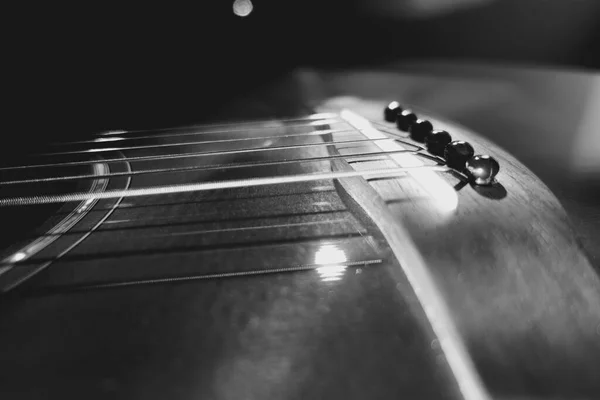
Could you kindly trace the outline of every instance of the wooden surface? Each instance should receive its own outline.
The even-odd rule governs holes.
[[[376,181],[372,185],[386,201],[394,217],[393,221],[373,210],[377,224],[390,244],[401,253],[410,245],[393,228],[397,224],[405,227],[444,294],[452,315],[477,367],[492,395],[499,398],[532,398],[550,396],[561,398],[585,398],[599,391],[594,366],[600,358],[600,348],[597,327],[600,323],[600,280],[579,247],[567,217],[559,203],[539,180],[510,155],[453,123],[432,119],[435,126],[452,133],[454,138],[469,141],[481,154],[489,154],[498,159],[502,169],[497,179],[507,193],[501,198],[488,197],[468,186],[458,191],[459,203],[456,213],[449,218],[440,218],[430,203],[417,201],[397,202],[397,198],[409,198],[404,181]],[[366,103],[349,98],[332,101],[333,107],[347,107],[373,119],[379,119],[384,102]]]
[[[124,201],[88,239],[0,302],[0,392],[7,398],[79,397],[94,398],[399,398],[460,398],[456,372],[415,283],[404,275],[414,253],[421,259],[448,313],[443,316],[453,325],[479,378],[493,398],[594,399],[600,391],[595,367],[600,359],[600,286],[597,275],[583,253],[580,239],[559,202],[542,182],[516,159],[481,136],[494,137],[494,131],[478,130],[478,135],[450,120],[470,123],[460,116],[459,98],[494,122],[515,118],[515,113],[499,113],[493,104],[485,108],[486,91],[470,103],[451,92],[465,88],[464,79],[447,89],[449,112],[439,119],[437,107],[426,107],[448,87],[438,80],[391,73],[324,73],[300,71],[289,80],[245,97],[223,111],[224,117],[281,116],[291,110],[300,115],[313,107],[339,108],[342,104],[380,123],[383,101],[394,99],[405,101],[457,138],[469,139],[478,152],[491,154],[501,162],[500,187],[479,191],[450,177],[443,177],[458,200],[455,207],[441,207],[445,200],[426,195],[421,184],[413,178],[370,181],[370,191],[347,189],[339,193],[331,180],[312,184],[140,198]],[[248,177],[249,171],[205,172],[134,177],[130,187]],[[101,288],[93,285],[113,282],[259,270],[275,272],[251,277],[218,278]],[[294,273],[286,267],[316,264],[323,251],[357,262],[331,279],[318,267]],[[332,168],[328,163],[255,169],[249,176],[313,172]],[[217,158],[221,162],[269,160],[271,156]],[[518,141],[517,158],[545,154],[540,148],[528,152]],[[326,156],[324,151],[292,151],[287,157]],[[162,161],[161,166],[190,166],[192,161]],[[112,210],[112,203],[97,207],[90,218]],[[340,94],[352,94],[363,99],[327,100]],[[86,231],[86,226],[63,238],[66,242]],[[277,143],[268,138],[253,145],[259,148]],[[387,204],[387,209],[376,213],[370,204]],[[293,133],[296,129],[281,123],[282,132]],[[538,143],[544,139],[528,136],[523,139]],[[432,96],[412,97],[431,89]],[[542,119],[523,116],[532,123]],[[364,212],[351,208],[358,203]]]
[[[600,274],[600,170],[599,157],[600,131],[597,111],[600,107],[600,74],[592,72],[530,66],[459,63],[442,60],[435,62],[407,62],[392,64],[376,70],[361,70],[324,72],[319,74],[301,71],[303,94],[307,100],[312,98],[321,99],[332,96],[351,95],[383,100],[396,99],[410,105],[422,108],[468,127],[506,150],[535,173],[553,192],[567,211],[576,232],[578,240],[586,251],[593,266]]]

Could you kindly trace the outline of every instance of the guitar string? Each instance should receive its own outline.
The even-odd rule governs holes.
[[[363,240],[369,236],[364,232],[344,230],[338,233],[310,235],[298,235],[291,237],[278,237],[263,238],[258,235],[245,234],[243,239],[234,241],[226,240],[215,243],[194,243],[186,242],[178,244],[166,243],[166,246],[140,247],[127,243],[125,247],[117,248],[111,247],[103,251],[91,253],[83,252],[67,255],[67,251],[59,257],[66,262],[74,262],[94,260],[109,260],[121,257],[148,257],[176,253],[190,253],[203,254],[233,251],[255,250],[271,248],[280,246],[297,245],[320,246],[324,244],[333,244],[346,243],[350,240]],[[56,256],[49,255],[16,262],[13,267],[20,268],[26,268],[48,262],[55,262],[59,260]],[[95,230],[89,234],[98,234]],[[367,240],[365,244],[371,245]]]
[[[139,129],[132,129],[122,130],[116,129],[98,133],[96,136],[126,135],[134,133],[151,132],[163,132],[180,130],[210,128],[213,127],[249,126],[258,125],[258,128],[271,128],[294,127],[288,123],[307,121],[303,125],[309,125],[315,122],[318,124],[321,120],[336,120],[336,122],[343,122],[339,119],[339,115],[334,113],[317,113],[305,117],[284,119],[276,118],[261,120],[249,120],[237,122],[236,121],[224,123],[219,123],[197,124],[165,128]],[[224,130],[232,132],[240,129]]]
[[[121,161],[136,161],[152,159],[179,158],[182,157],[195,156],[237,154],[247,152],[254,152],[280,150],[318,146],[328,146],[353,143],[363,143],[367,142],[372,143],[378,140],[394,140],[389,138],[384,138],[380,139],[372,139],[350,140],[330,142],[261,148],[240,149],[227,151],[220,151],[193,153],[160,155],[161,156],[133,157],[118,160]],[[310,159],[301,159],[246,163],[238,163],[215,165],[196,166],[180,168],[168,168],[136,171],[131,173],[116,173],[112,176],[128,176],[139,174],[158,173],[197,170],[250,167],[250,166],[271,165],[300,162],[322,161],[335,158],[353,158],[360,157],[364,154],[347,154],[349,155],[337,156],[317,157]],[[74,176],[53,177],[0,182],[6,184],[51,182],[55,181],[81,179],[88,179],[93,177],[89,176],[74,175]],[[418,154],[419,151],[401,150],[400,152]],[[72,165],[80,162],[70,162],[68,163],[58,163],[58,165]],[[309,132],[309,134],[315,134],[323,135],[325,131]],[[39,198],[43,198],[47,201],[54,202],[53,200],[49,200],[47,196],[36,196]],[[432,156],[428,157],[438,162],[443,160]],[[406,143],[417,148],[422,150],[422,147],[411,143]],[[376,153],[365,153],[364,155],[372,156]],[[386,155],[390,152],[381,152],[380,155]],[[86,160],[85,163],[93,163],[94,161]],[[102,162],[109,162],[114,160],[107,159]],[[278,177],[270,177],[273,179],[278,179]],[[28,197],[29,201],[34,197]],[[418,155],[426,156],[424,153]],[[22,200],[28,198],[19,198]]]
[[[186,142],[163,144],[167,146],[175,146],[196,145],[242,141],[257,140],[262,140],[297,137],[320,136],[328,134],[347,133],[361,133],[363,130],[352,127],[349,129],[338,129],[316,130],[308,132],[304,132],[288,134],[282,134],[258,137],[247,137],[209,140],[196,142]],[[83,149],[80,153],[108,151],[114,151],[132,149],[141,149],[150,148],[150,146],[138,146],[129,148],[109,148]],[[386,130],[386,132],[400,142],[418,148],[425,150],[423,147],[414,143],[405,141],[408,137],[397,132]],[[4,166],[0,166],[0,170],[8,170],[28,168],[47,167],[54,164],[26,164],[28,165]],[[67,154],[65,153],[49,153],[46,155],[59,154]],[[42,157],[42,154],[36,154],[32,156]],[[345,120],[340,122],[349,125]],[[149,139],[154,138],[154,136],[147,136]],[[75,154],[78,152],[71,152],[68,154]],[[195,136],[200,133],[194,133]]]
[[[330,134],[349,133],[356,134],[362,131],[354,129],[329,129],[327,130],[315,130],[308,132],[275,135],[255,137],[243,137],[224,139],[218,139],[188,142],[165,143],[145,145],[116,147],[110,147],[106,148],[100,147],[88,149],[81,149],[77,150],[56,152],[32,154],[28,157],[36,158],[94,153],[102,153],[132,150],[142,150],[158,148],[178,147],[224,143],[230,143],[247,141],[266,140],[300,137],[304,137],[321,136]],[[403,143],[409,145],[416,147],[423,147],[407,141]],[[398,138],[399,134],[394,137]]]
[[[337,158],[344,158],[355,159],[361,156],[356,154],[350,154],[336,157]],[[333,142],[325,143],[325,145],[336,145],[340,143],[355,143],[358,141],[342,141],[338,142]],[[307,160],[302,160],[299,159],[295,160],[285,160],[276,162],[270,164],[285,162],[294,162],[309,161]],[[326,131],[318,131],[311,134],[315,135],[324,135],[330,133]],[[382,152],[372,152],[365,155],[372,156],[376,154],[378,155],[386,155]],[[120,201],[127,196],[122,196],[118,195],[119,201]],[[401,152],[406,152],[415,153],[416,151],[405,150]],[[323,157],[320,159],[329,159],[334,157],[330,156],[328,157]],[[123,285],[125,282],[118,282],[117,285]],[[282,183],[280,178],[279,181],[273,183]],[[273,137],[268,137],[265,139],[270,139]],[[368,140],[368,142],[373,142],[373,140]],[[323,179],[325,177],[319,177],[319,179]],[[243,185],[246,186],[255,186],[253,185]],[[364,172],[359,175],[365,175]],[[179,277],[175,279],[180,279],[183,277]],[[146,282],[138,282],[141,283],[148,283]],[[412,146],[414,144],[408,143]],[[420,146],[413,146],[417,148]],[[289,135],[292,136],[298,136],[296,135]],[[376,172],[374,171],[367,171],[370,172]],[[257,137],[252,139],[258,139]],[[103,198],[109,198],[108,196]],[[225,277],[223,274],[221,277]],[[230,141],[235,141],[233,140],[227,140]],[[211,278],[216,278],[216,276]],[[229,166],[236,165],[234,164]],[[386,169],[386,171],[390,169]],[[129,192],[130,190],[126,190]],[[164,279],[160,279],[161,281]]]
[[[207,219],[202,219],[207,217],[207,213],[192,213],[184,214],[180,213],[168,214],[159,217],[142,215],[142,218],[123,219],[115,220],[108,220],[104,222],[103,227],[97,232],[110,232],[141,229],[156,228],[164,228],[176,226],[184,226],[228,222],[226,223],[261,221],[272,219],[299,218],[310,216],[329,217],[336,215],[344,214],[350,212],[345,208],[333,208],[329,210],[322,210],[318,209],[296,213],[277,213],[248,217],[236,217],[224,219],[215,218]],[[85,230],[70,229],[67,233],[52,233],[34,234],[35,237],[42,237],[63,236],[83,234],[89,231]],[[163,206],[160,204],[151,206],[158,208]]]
[[[253,178],[251,183],[246,180],[219,182],[213,182],[202,184],[193,184],[139,189],[135,189],[123,191],[115,191],[111,194],[118,194],[120,202],[124,197],[133,196],[138,195],[137,193],[157,191],[156,194],[160,194],[165,191],[174,190],[179,193],[183,191],[191,191],[208,190],[213,184],[212,188],[219,189],[224,184],[244,183],[243,187],[280,183],[285,182],[286,179],[294,178],[294,176],[279,178]],[[356,171],[341,173],[297,175],[295,178],[302,179],[308,179],[309,175],[312,177],[318,176],[329,175],[329,177],[322,179],[338,179],[342,177],[350,177],[359,176],[366,177],[365,174],[371,173],[377,171],[385,176],[388,176],[382,171],[398,170],[402,170],[402,174],[412,168],[391,168],[367,171]],[[16,205],[23,203],[27,203],[28,200],[36,203],[39,199],[43,202],[52,202],[53,197],[57,199],[61,198],[61,196],[45,196],[41,198],[37,197],[25,198],[0,199],[0,205],[13,205],[10,200],[14,200]],[[71,198],[76,199],[81,193],[62,195],[63,199]],[[449,168],[437,167],[447,171]],[[154,280],[145,280],[150,284]],[[112,198],[108,197],[101,196],[97,198]],[[457,378],[459,385],[461,384],[461,380]],[[161,281],[166,280],[170,278],[162,278]],[[415,168],[423,169],[423,166]],[[354,174],[354,172],[359,172],[359,174]],[[433,324],[434,330],[436,326]],[[446,354],[446,349],[443,350]]]
[[[188,142],[165,143],[145,145],[102,148],[100,147],[96,148],[75,150],[71,151],[33,154],[29,157],[44,157],[81,154],[88,153],[100,153],[133,150],[140,150],[171,147],[201,145],[247,141],[277,139],[297,137],[302,137],[319,136],[336,133],[356,133],[356,130],[349,129],[343,130],[328,130],[321,130],[291,134],[271,136],[249,137],[222,139],[206,140],[202,141]]]
[[[382,259],[370,259],[360,261],[342,262],[334,264],[310,264],[280,268],[218,273],[210,274],[196,274],[163,278],[133,280],[83,284],[74,284],[50,285],[24,289],[17,294],[21,295],[53,293],[58,292],[105,289],[134,286],[156,284],[173,283],[202,280],[210,280],[240,277],[258,276],[276,274],[309,271],[316,271],[322,268],[335,267],[355,268],[372,266],[381,264],[385,261]]]
[[[354,159],[360,157],[360,154],[349,154],[347,155],[342,155],[335,157],[331,156],[325,157],[319,157],[319,159],[343,158]],[[373,152],[369,153],[365,153],[365,156],[382,155],[386,155],[390,152]],[[339,142],[332,142],[326,143],[323,145],[336,145],[340,143],[356,143],[356,141],[343,141]],[[311,134],[316,135],[323,135],[331,132],[323,131],[318,131]],[[298,159],[296,160],[283,160],[283,162],[294,162],[309,161],[305,159],[303,160]],[[399,151],[399,152],[414,153],[419,152],[417,151],[407,150]],[[126,285],[130,283],[128,283],[118,282],[117,285]],[[417,148],[420,147],[410,143],[406,143]],[[138,283],[151,283],[146,281],[141,281]],[[281,163],[276,161],[269,164]],[[367,142],[374,142],[374,140],[367,140]],[[273,137],[267,137],[264,139],[270,139]],[[120,200],[125,196],[119,196]],[[365,175],[364,172],[359,175]],[[183,277],[179,277],[175,279],[180,279]],[[445,171],[448,169],[440,169]],[[163,279],[158,280],[163,282]],[[298,136],[296,135],[289,135],[292,136]],[[370,172],[376,172],[374,171],[367,171]],[[387,138],[382,140],[388,140]],[[233,139],[228,141],[234,141]],[[281,183],[280,181],[275,183]],[[243,186],[249,186],[248,184]],[[235,164],[229,165],[234,166]]]
[[[278,216],[279,215],[257,217],[248,219],[248,221],[259,221],[263,222],[271,220],[280,220],[296,218],[300,217],[329,216],[330,218],[323,220],[312,220],[296,222],[262,224],[257,224],[249,226],[222,227],[217,229],[205,229],[187,230],[180,232],[154,233],[140,233],[136,234],[136,239],[169,238],[181,236],[186,236],[203,235],[225,233],[235,233],[253,231],[259,231],[288,228],[295,228],[336,224],[339,225],[349,225],[351,222],[348,217],[349,213],[347,209],[342,209],[329,212],[322,212],[316,211],[299,214]],[[145,231],[152,230],[156,227],[168,227],[192,225],[200,225],[214,223],[214,221],[195,220],[191,222],[168,224],[139,225],[110,229],[98,229],[78,231],[76,230],[70,230],[66,233],[46,234],[39,236],[48,238],[59,237],[64,237],[76,235],[87,234],[91,232],[104,233],[112,233],[118,231],[130,230]],[[146,223],[158,220],[160,218],[145,218],[141,219],[118,221],[121,223]],[[10,260],[0,261],[0,268],[9,265],[15,264],[15,262]],[[348,234],[358,233],[362,235],[367,232],[363,229],[355,229],[348,232]],[[193,217],[204,216],[201,214],[178,216],[177,217]],[[225,222],[236,221],[236,219],[228,219],[216,221],[221,223]],[[163,218],[167,220],[175,218],[174,214]],[[104,220],[103,225],[112,222],[109,220]],[[339,218],[332,218],[337,215]],[[23,264],[22,260],[18,260]],[[28,261],[35,263],[36,261]]]
[[[126,203],[120,204],[119,209],[141,209],[157,207],[179,207],[185,205],[193,204],[197,206],[207,204],[228,202],[244,200],[249,200],[269,198],[275,198],[304,195],[319,194],[336,191],[335,186],[314,186],[307,191],[289,192],[265,195],[255,194],[249,195],[236,193],[236,196],[229,196],[213,197],[194,199],[186,199],[183,201],[168,201],[166,202],[160,201],[152,203],[146,203],[138,204]],[[109,210],[109,208],[101,207],[98,206],[88,212],[93,212],[100,213]],[[56,214],[61,214],[61,212],[57,210]]]
[[[218,150],[203,152],[181,153],[157,155],[145,156],[132,156],[124,158],[105,158],[101,160],[104,162],[123,162],[163,160],[211,156],[235,155],[238,154],[295,149],[314,147],[321,147],[334,146],[342,144],[373,143],[377,141],[388,141],[397,139],[387,138],[377,139],[360,139],[312,143],[256,148],[246,148],[231,150]],[[0,168],[0,170],[12,170],[38,168],[59,167],[89,165],[97,163],[97,160],[85,159],[85,160],[60,162],[56,163],[25,165],[5,167]],[[421,151],[425,150],[422,146],[406,143]]]
[[[78,239],[52,259],[37,266],[32,270],[29,271],[15,280],[9,285],[2,288],[4,292],[9,291],[29,279],[36,274],[50,266],[54,262],[60,259],[66,255],[89,237],[117,210],[123,199],[122,197],[116,199],[116,200],[107,213],[103,215],[101,219],[98,221],[86,232]],[[128,176],[125,186],[125,190],[129,189],[132,180]],[[12,265],[15,266],[20,266],[19,262]],[[129,163],[125,163],[128,169],[130,168]]]
[[[348,162],[356,162],[363,158],[369,158],[375,156],[385,156],[389,154],[405,153],[414,154],[419,154],[419,151],[409,150],[385,151],[374,152],[356,153],[344,155],[335,155],[277,160],[261,161],[253,161],[232,163],[212,164],[183,167],[161,168],[136,170],[128,172],[116,172],[98,175],[93,174],[77,175],[67,175],[51,177],[38,178],[4,181],[0,181],[0,184],[11,185],[37,183],[46,183],[60,181],[95,179],[150,174],[187,172],[191,171],[200,172],[205,171],[270,166],[276,166],[289,164],[319,162],[337,159],[353,159]]]
[[[58,142],[49,143],[49,146],[61,146],[77,144],[89,144],[108,142],[141,140],[146,139],[166,138],[190,136],[215,135],[221,135],[229,133],[234,133],[241,132],[248,133],[255,130],[259,130],[264,131],[274,129],[288,128],[292,127],[299,128],[312,128],[316,126],[323,126],[337,124],[343,124],[348,125],[345,121],[332,119],[330,120],[325,120],[321,123],[317,124],[313,123],[309,125],[302,124],[294,125],[285,125],[262,127],[252,127],[244,129],[238,129],[211,131],[198,131],[169,134],[157,134],[138,136],[116,137],[107,137],[101,136],[94,139],[80,140],[76,141]],[[182,130],[193,130],[199,128],[189,127],[187,128],[179,128]],[[356,131],[353,129],[346,129],[343,131]]]
[[[186,235],[229,232],[235,231],[273,229],[295,226],[300,226],[330,224],[336,222],[353,222],[346,217],[342,218],[314,221],[308,221],[286,224],[257,225],[253,226],[199,231],[165,234],[171,237],[174,235]],[[257,216],[250,218],[242,218],[239,220],[256,221],[263,221],[266,219],[279,220],[283,218],[310,217],[320,215],[330,215],[330,216],[347,214],[348,210],[344,208],[328,211],[314,211],[288,215],[289,214],[277,214],[265,216]],[[24,262],[11,263],[11,267],[26,267],[40,263],[53,262],[57,260],[43,259],[37,259]],[[340,235],[347,239],[347,235],[360,237],[364,237],[365,232],[363,228],[357,227],[352,224],[355,228]],[[83,234],[87,236],[92,233],[98,232],[98,225],[91,230],[87,230],[79,232],[74,232],[70,231],[69,234]],[[148,225],[140,225],[124,228],[117,228],[117,230],[126,229],[147,229]],[[199,220],[193,224],[204,224],[214,222],[214,221]],[[148,222],[145,218],[141,220],[135,219],[126,222]],[[321,237],[316,237],[309,239],[318,241],[324,239]],[[143,236],[135,235],[139,239],[140,237],[147,238],[153,236]],[[104,219],[103,224],[111,222]],[[110,229],[102,232],[109,232],[113,230]],[[170,220],[174,215],[168,217]]]
[[[172,277],[144,279],[122,279],[98,283],[92,282],[88,283],[62,284],[44,285],[40,286],[28,287],[14,294],[20,295],[23,294],[44,294],[50,292],[62,292],[74,290],[102,289],[105,288],[138,285],[144,285],[156,283],[166,283],[191,280],[204,279],[220,279],[237,276],[239,277],[246,276],[281,273],[286,272],[316,270],[323,268],[327,268],[330,264],[305,264],[305,265],[280,268],[276,270],[270,269],[243,271],[236,271],[229,273],[184,274]],[[353,267],[367,266],[382,263],[383,260],[370,259],[362,261],[351,261],[335,263],[335,267],[343,266],[348,268]],[[258,226],[240,228],[244,230],[251,229],[262,229],[292,226],[295,224],[278,224],[280,225]],[[295,225],[317,224],[347,221],[344,217],[343,219],[297,223]],[[338,215],[348,210],[346,208],[327,211],[327,213]],[[321,213],[317,211],[291,215],[288,217],[294,217],[303,215],[310,216]],[[268,218],[280,218],[289,216],[285,214],[268,216]],[[264,220],[265,216],[258,216],[252,219]],[[200,232],[185,232],[181,234],[195,234]],[[225,229],[223,230],[213,230],[216,232],[224,232],[229,230]],[[201,233],[208,233],[213,231],[204,231]],[[135,219],[134,222],[140,222]],[[104,221],[105,224],[110,221]],[[316,237],[315,240],[321,240]]]
[[[0,276],[9,271],[16,260],[21,261],[29,258],[51,245],[55,240],[71,231],[74,226],[80,222],[90,209],[97,205],[97,200],[82,202],[73,208],[61,213],[63,216],[60,221],[44,234],[42,235],[35,234],[31,236],[26,244],[22,244],[17,251],[12,251],[9,256],[0,261]],[[109,179],[99,179],[93,181],[89,188],[89,192],[104,191],[109,183]],[[109,166],[106,164],[99,163],[93,166],[95,171],[100,171],[109,170]],[[55,213],[57,217],[61,217],[59,213]],[[25,241],[29,238],[24,237]]]
[[[352,171],[302,174],[282,176],[276,176],[194,183],[190,184],[158,186],[124,190],[115,190],[94,194],[78,192],[55,195],[46,195],[4,198],[0,198],[0,207],[60,203],[93,199],[101,199],[125,197],[133,197],[216,190],[262,186],[346,178],[359,177],[365,178],[379,176],[402,176],[407,172],[418,170],[429,170],[441,172],[449,172],[450,168],[443,166],[417,166],[415,167],[404,167],[369,169],[357,171]]]
[[[355,129],[330,129],[326,130],[320,130],[308,132],[305,132],[294,134],[274,135],[257,138],[257,137],[246,138],[222,139],[198,142],[197,144],[206,144],[226,142],[245,141],[243,140],[273,139],[293,137],[312,136],[318,136],[327,134],[344,133],[349,133],[353,132],[356,133]],[[64,163],[26,164],[28,165],[0,166],[0,171],[35,168],[43,168],[67,165],[82,165],[87,164],[89,160],[86,160],[81,163],[76,164],[76,162]],[[185,142],[181,142],[181,146],[189,145],[195,143]],[[236,132],[236,130],[232,130],[229,132]],[[152,139],[152,136],[148,137]]]

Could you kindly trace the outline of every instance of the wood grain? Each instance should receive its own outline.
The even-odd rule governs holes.
[[[430,208],[417,201],[387,203],[395,219],[378,218],[378,224],[385,233],[387,224],[400,224],[407,230],[443,293],[454,320],[480,373],[493,395],[502,398],[534,398],[548,396],[560,398],[589,398],[600,389],[595,368],[600,358],[600,344],[597,328],[600,323],[600,281],[579,247],[565,212],[550,191],[529,171],[509,154],[462,127],[432,116],[419,110],[419,114],[431,120],[436,128],[449,131],[454,138],[470,141],[478,153],[491,155],[499,160],[502,169],[497,179],[506,191],[506,197],[498,199],[480,194],[481,190],[468,186],[458,191],[459,205],[453,216],[442,220]],[[353,98],[337,98],[324,103],[324,110],[348,108],[375,121],[383,122],[381,114],[386,103],[360,100]],[[395,198],[406,184],[397,180],[386,180],[371,183],[383,199]],[[400,241],[388,236],[390,243],[404,248]]]
[[[600,359],[600,281],[579,246],[567,216],[557,199],[538,178],[508,153],[465,128],[417,108],[418,112],[458,139],[469,140],[479,153],[488,153],[500,161],[499,185],[489,189],[475,188],[444,175],[440,185],[449,185],[458,202],[454,210],[438,208],[439,202],[414,178],[331,181],[203,193],[178,194],[125,200],[103,225],[80,245],[0,302],[0,394],[8,398],[230,398],[269,399],[343,398],[350,399],[383,398],[454,399],[460,397],[447,352],[425,307],[404,271],[419,267],[438,293],[437,311],[441,310],[486,388],[480,394],[502,399],[594,399],[600,391],[596,368]],[[362,90],[342,73],[335,73],[336,82],[327,82],[327,75],[308,74],[246,97],[238,103],[245,117],[267,113],[271,124],[289,110],[305,112],[309,107],[348,108],[380,123],[384,100],[396,92],[393,81],[376,73],[361,80]],[[303,165],[292,164],[248,170],[208,171],[135,176],[132,187],[327,171],[340,165],[323,162]],[[337,280],[326,280],[319,268],[284,271],[288,266],[314,266],[318,252],[336,245],[348,260],[359,262],[341,270]],[[216,162],[263,161],[273,157],[254,154],[209,160],[174,160],[137,164],[135,168],[201,166]],[[170,282],[171,277],[259,270],[277,272],[255,276]],[[89,283],[142,280],[159,276],[166,281],[115,288],[95,287]],[[289,158],[328,155],[321,149],[286,153]],[[60,239],[67,242],[90,228],[82,224]],[[371,99],[335,98],[342,88]],[[111,207],[102,203],[90,213],[96,220]],[[256,141],[255,148],[275,146],[279,138]],[[379,160],[351,164],[358,169],[381,165]],[[223,110],[226,119],[235,119],[234,107]],[[281,122],[280,132],[293,133],[295,128]],[[359,266],[361,261],[381,260],[373,264]],[[386,91],[372,82],[391,86]],[[150,150],[133,152],[148,156]]]

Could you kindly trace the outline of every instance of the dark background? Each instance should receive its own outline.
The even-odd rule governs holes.
[[[200,1],[192,8],[143,5],[109,7],[100,2],[77,7],[37,6],[5,13],[11,24],[6,37],[4,87],[10,133],[5,149],[19,149],[35,140],[40,143],[49,137],[80,135],[100,130],[151,127],[204,121],[234,98],[276,79],[295,67],[337,68],[374,67],[392,61],[416,59],[459,59],[595,70],[600,66],[600,2],[593,0],[497,0],[488,4],[430,15],[410,12],[402,0],[356,1],[285,1],[255,0],[252,14],[245,18],[234,16],[231,1]]]

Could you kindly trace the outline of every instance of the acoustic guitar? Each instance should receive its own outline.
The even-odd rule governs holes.
[[[564,210],[549,189],[513,156],[469,129],[394,98],[333,97],[316,83],[303,82],[303,96],[292,96],[283,88],[264,99],[252,98],[213,123],[147,130],[115,129],[37,146],[25,157],[1,160],[0,212],[4,221],[0,273],[0,392],[3,399],[60,398],[195,399],[593,399],[600,393],[600,339],[600,282],[577,242]]]

